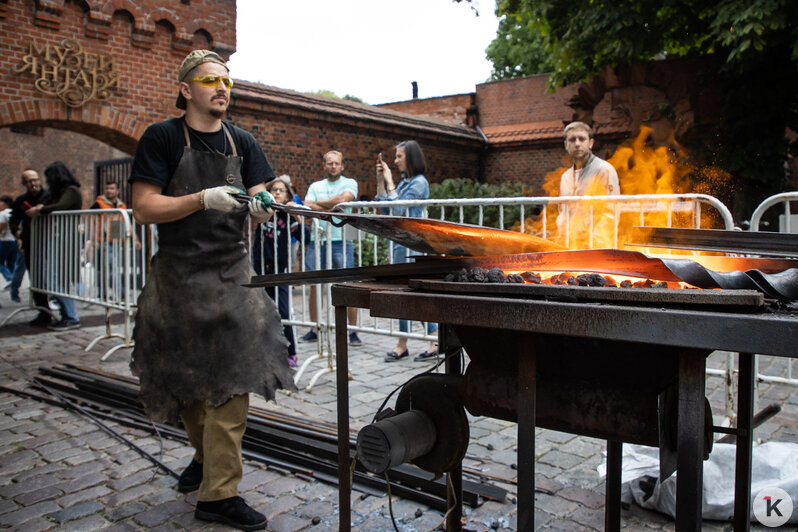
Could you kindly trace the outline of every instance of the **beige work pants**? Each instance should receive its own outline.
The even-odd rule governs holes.
[[[238,487],[243,475],[241,444],[246,425],[249,402],[249,394],[234,396],[223,404],[214,408],[208,401],[197,401],[180,413],[190,442],[195,449],[194,459],[203,464],[203,479],[199,489],[197,500],[207,502],[238,496]]]

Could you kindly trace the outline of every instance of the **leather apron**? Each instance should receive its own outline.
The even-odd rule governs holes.
[[[287,358],[287,345],[276,306],[262,290],[242,287],[254,274],[249,259],[243,231],[248,211],[246,205],[226,213],[215,210],[202,210],[174,222],[158,224],[159,247],[139,299],[133,335],[135,344],[130,365],[132,372],[140,378],[140,400],[150,418],[159,422],[177,423],[180,411],[198,400],[206,400],[216,407],[235,395],[256,392],[271,400],[279,388],[295,389]],[[187,127],[183,122],[186,145],[180,162],[163,194],[170,196],[182,196],[220,185],[230,185],[243,189],[241,170],[242,162],[228,129],[223,123],[224,132],[233,148],[233,156],[191,149]]]

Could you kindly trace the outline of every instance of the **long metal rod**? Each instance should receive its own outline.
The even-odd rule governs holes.
[[[684,249],[717,251],[739,253],[758,253],[794,257],[798,257],[798,235],[794,234],[763,232],[726,231],[722,230],[660,227],[637,227],[632,230],[630,234],[631,241],[627,241],[626,245],[633,245],[662,247],[674,249]]]

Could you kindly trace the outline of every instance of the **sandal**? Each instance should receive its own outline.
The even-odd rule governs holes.
[[[409,352],[406,348],[405,351],[401,353],[397,353],[393,351],[388,352],[385,358],[385,362],[394,362],[402,359],[409,356]]]

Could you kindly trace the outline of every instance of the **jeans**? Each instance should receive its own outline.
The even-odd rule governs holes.
[[[289,319],[290,315],[289,298],[289,285],[282,285],[278,287],[279,295],[278,308],[281,319]],[[296,347],[293,327],[289,325],[284,325],[283,328],[284,334],[290,345],[288,349],[289,356],[296,356]],[[271,299],[275,301],[275,287],[266,287],[265,290]]]
[[[346,241],[346,263],[344,267],[344,261],[342,241],[334,241],[332,244],[332,268],[336,269],[345,267],[350,268],[356,266],[354,260],[354,249],[352,241]],[[326,264],[327,252],[326,247],[327,243],[322,243],[320,249],[320,266],[316,269],[315,242],[311,242],[307,249],[305,260],[306,271],[313,271],[319,269],[326,269],[330,268]]]
[[[0,241],[0,275],[8,282],[12,282],[18,251],[17,242],[14,240],[9,240],[5,241]]]
[[[393,263],[396,264],[410,262],[409,258],[420,255],[420,254],[396,243],[393,243]],[[422,326],[426,325],[425,329],[428,335],[438,331],[437,323],[427,322],[422,322]],[[409,332],[411,329],[411,323],[407,320],[400,320],[399,325],[399,330],[402,332]]]
[[[63,321],[76,322],[80,320],[76,312],[75,305],[73,300],[69,298],[58,296],[52,296],[58,303],[60,307],[61,316]]]
[[[19,291],[24,275],[26,271],[25,256],[22,252],[18,252],[16,255],[14,270],[10,290],[10,296],[13,298],[19,298]]]

